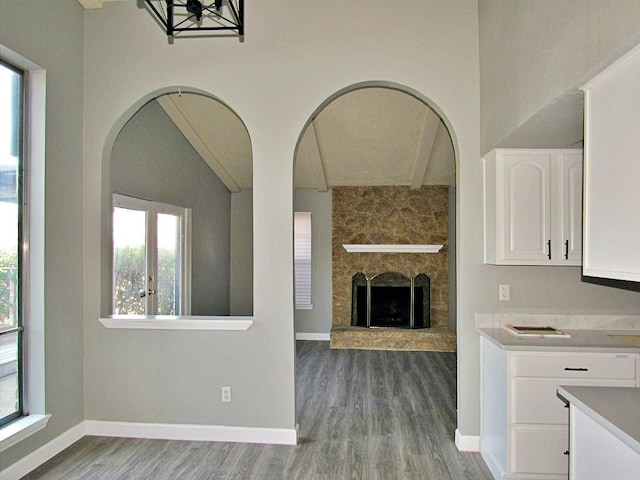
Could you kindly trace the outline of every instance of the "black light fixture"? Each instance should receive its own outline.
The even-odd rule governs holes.
[[[198,0],[187,0],[186,7],[187,12],[191,13],[195,16],[197,21],[200,22],[202,17],[203,7],[202,3]]]
[[[244,0],[216,0],[212,1],[190,0],[144,0],[148,9],[157,19],[166,31],[167,36],[173,38],[177,36],[208,36],[233,35],[244,36]]]

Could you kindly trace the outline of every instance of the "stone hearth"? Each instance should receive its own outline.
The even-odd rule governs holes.
[[[447,328],[438,327],[412,330],[389,328],[368,328],[334,325],[331,330],[330,337],[330,348],[337,349],[401,350],[412,351],[433,351],[456,352],[456,335]]]

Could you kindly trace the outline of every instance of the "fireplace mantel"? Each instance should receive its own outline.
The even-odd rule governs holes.
[[[442,249],[443,245],[413,244],[343,244],[343,246],[347,252],[352,253],[438,253]]]

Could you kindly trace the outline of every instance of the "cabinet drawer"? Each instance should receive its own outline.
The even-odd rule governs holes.
[[[636,360],[634,356],[616,355],[599,356],[589,355],[552,355],[546,356],[514,355],[514,373],[516,377],[529,377],[571,379],[601,379],[632,380],[636,379]]]
[[[533,474],[568,474],[568,467],[569,457],[563,453],[568,450],[568,428],[554,430],[514,430],[513,435],[513,449],[512,454],[514,473]]]

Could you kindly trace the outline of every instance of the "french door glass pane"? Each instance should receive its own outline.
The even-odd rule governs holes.
[[[180,298],[180,293],[179,289],[180,281],[180,251],[179,247],[180,243],[180,218],[175,215],[160,213],[157,218],[157,249],[158,255],[157,288],[157,314],[162,315],[174,315],[180,311],[178,303]]]
[[[141,211],[115,207],[113,220],[114,280],[114,314],[145,314],[146,294],[147,285],[146,280],[147,273],[146,268],[146,211]]]

